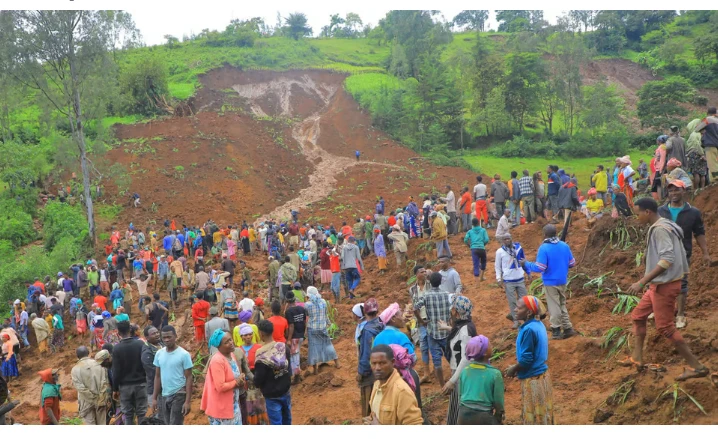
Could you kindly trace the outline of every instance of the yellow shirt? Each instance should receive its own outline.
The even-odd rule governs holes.
[[[233,339],[235,346],[240,347],[244,344],[242,338],[240,334],[240,325],[236,325],[233,331]],[[258,328],[255,324],[248,323],[250,327],[251,327],[253,331],[253,335],[252,342],[253,344],[260,343],[259,333]]]
[[[599,199],[593,200],[589,198],[586,202],[586,206],[589,212],[593,213],[597,213],[601,211],[603,209],[604,205],[603,200]]]
[[[251,242],[255,242],[257,238],[257,236],[256,232],[253,228],[249,228],[248,232],[249,236],[249,241]]]
[[[281,244],[284,244],[284,237],[282,233],[278,233],[278,237]]]
[[[222,242],[222,237],[223,235],[221,231],[218,231],[213,234],[213,243],[217,244]]]
[[[606,172],[602,171],[593,175],[592,180],[593,183],[597,192],[607,192],[607,177]]]

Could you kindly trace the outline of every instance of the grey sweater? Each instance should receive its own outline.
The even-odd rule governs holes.
[[[646,255],[646,275],[658,265],[665,267],[666,271],[652,280],[651,283],[656,284],[664,284],[683,279],[684,274],[689,273],[689,266],[682,240],[683,238],[683,233],[680,227],[675,223],[664,218],[661,218],[649,228],[648,235],[648,241]]]
[[[364,269],[363,263],[358,246],[352,243],[347,243],[342,247],[340,256],[341,262],[341,269],[354,268],[358,268],[359,266]]]

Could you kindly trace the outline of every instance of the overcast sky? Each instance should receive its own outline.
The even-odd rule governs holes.
[[[214,6],[210,8],[163,8],[161,12],[151,6],[147,7],[130,6],[123,9],[132,14],[137,27],[141,32],[147,45],[163,44],[165,35],[169,34],[181,39],[183,35],[198,34],[202,29],[223,30],[232,18],[247,19],[258,16],[263,18],[267,24],[274,26],[277,20],[277,11],[284,17],[293,12],[302,12],[306,15],[315,35],[318,35],[322,27],[329,24],[329,16],[336,13],[343,17],[349,12],[358,13],[365,24],[370,23],[373,27],[390,9],[379,9],[376,5],[357,3],[356,7],[332,6],[320,3],[304,2],[295,6],[280,4],[276,0],[271,2],[267,1],[255,4],[240,2]],[[554,24],[557,17],[563,14],[562,10],[552,9],[544,9],[544,18]],[[442,9],[441,14],[449,21],[463,9]],[[492,9],[488,25],[492,30],[497,28],[494,11]]]

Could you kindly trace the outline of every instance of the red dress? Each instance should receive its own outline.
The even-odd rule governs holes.
[[[202,299],[195,303],[192,307],[192,312],[193,324],[195,328],[195,339],[198,341],[203,341],[205,338],[205,326],[206,320],[209,315],[210,303]]]

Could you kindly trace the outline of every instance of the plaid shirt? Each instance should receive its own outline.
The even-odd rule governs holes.
[[[449,293],[432,287],[423,297],[414,303],[414,309],[417,310],[425,306],[429,321],[427,328],[428,335],[435,339],[444,339],[448,337],[449,331],[445,330],[441,330],[437,328],[437,323],[441,320],[448,324],[450,320],[450,313],[451,303],[449,299]]]
[[[307,328],[313,330],[324,330],[328,327],[327,314],[327,308],[326,301],[322,299],[317,303],[308,300],[305,304],[305,309],[308,315]]]
[[[534,195],[533,182],[532,178],[529,176],[523,176],[519,181],[519,187],[521,198],[532,195]]]

